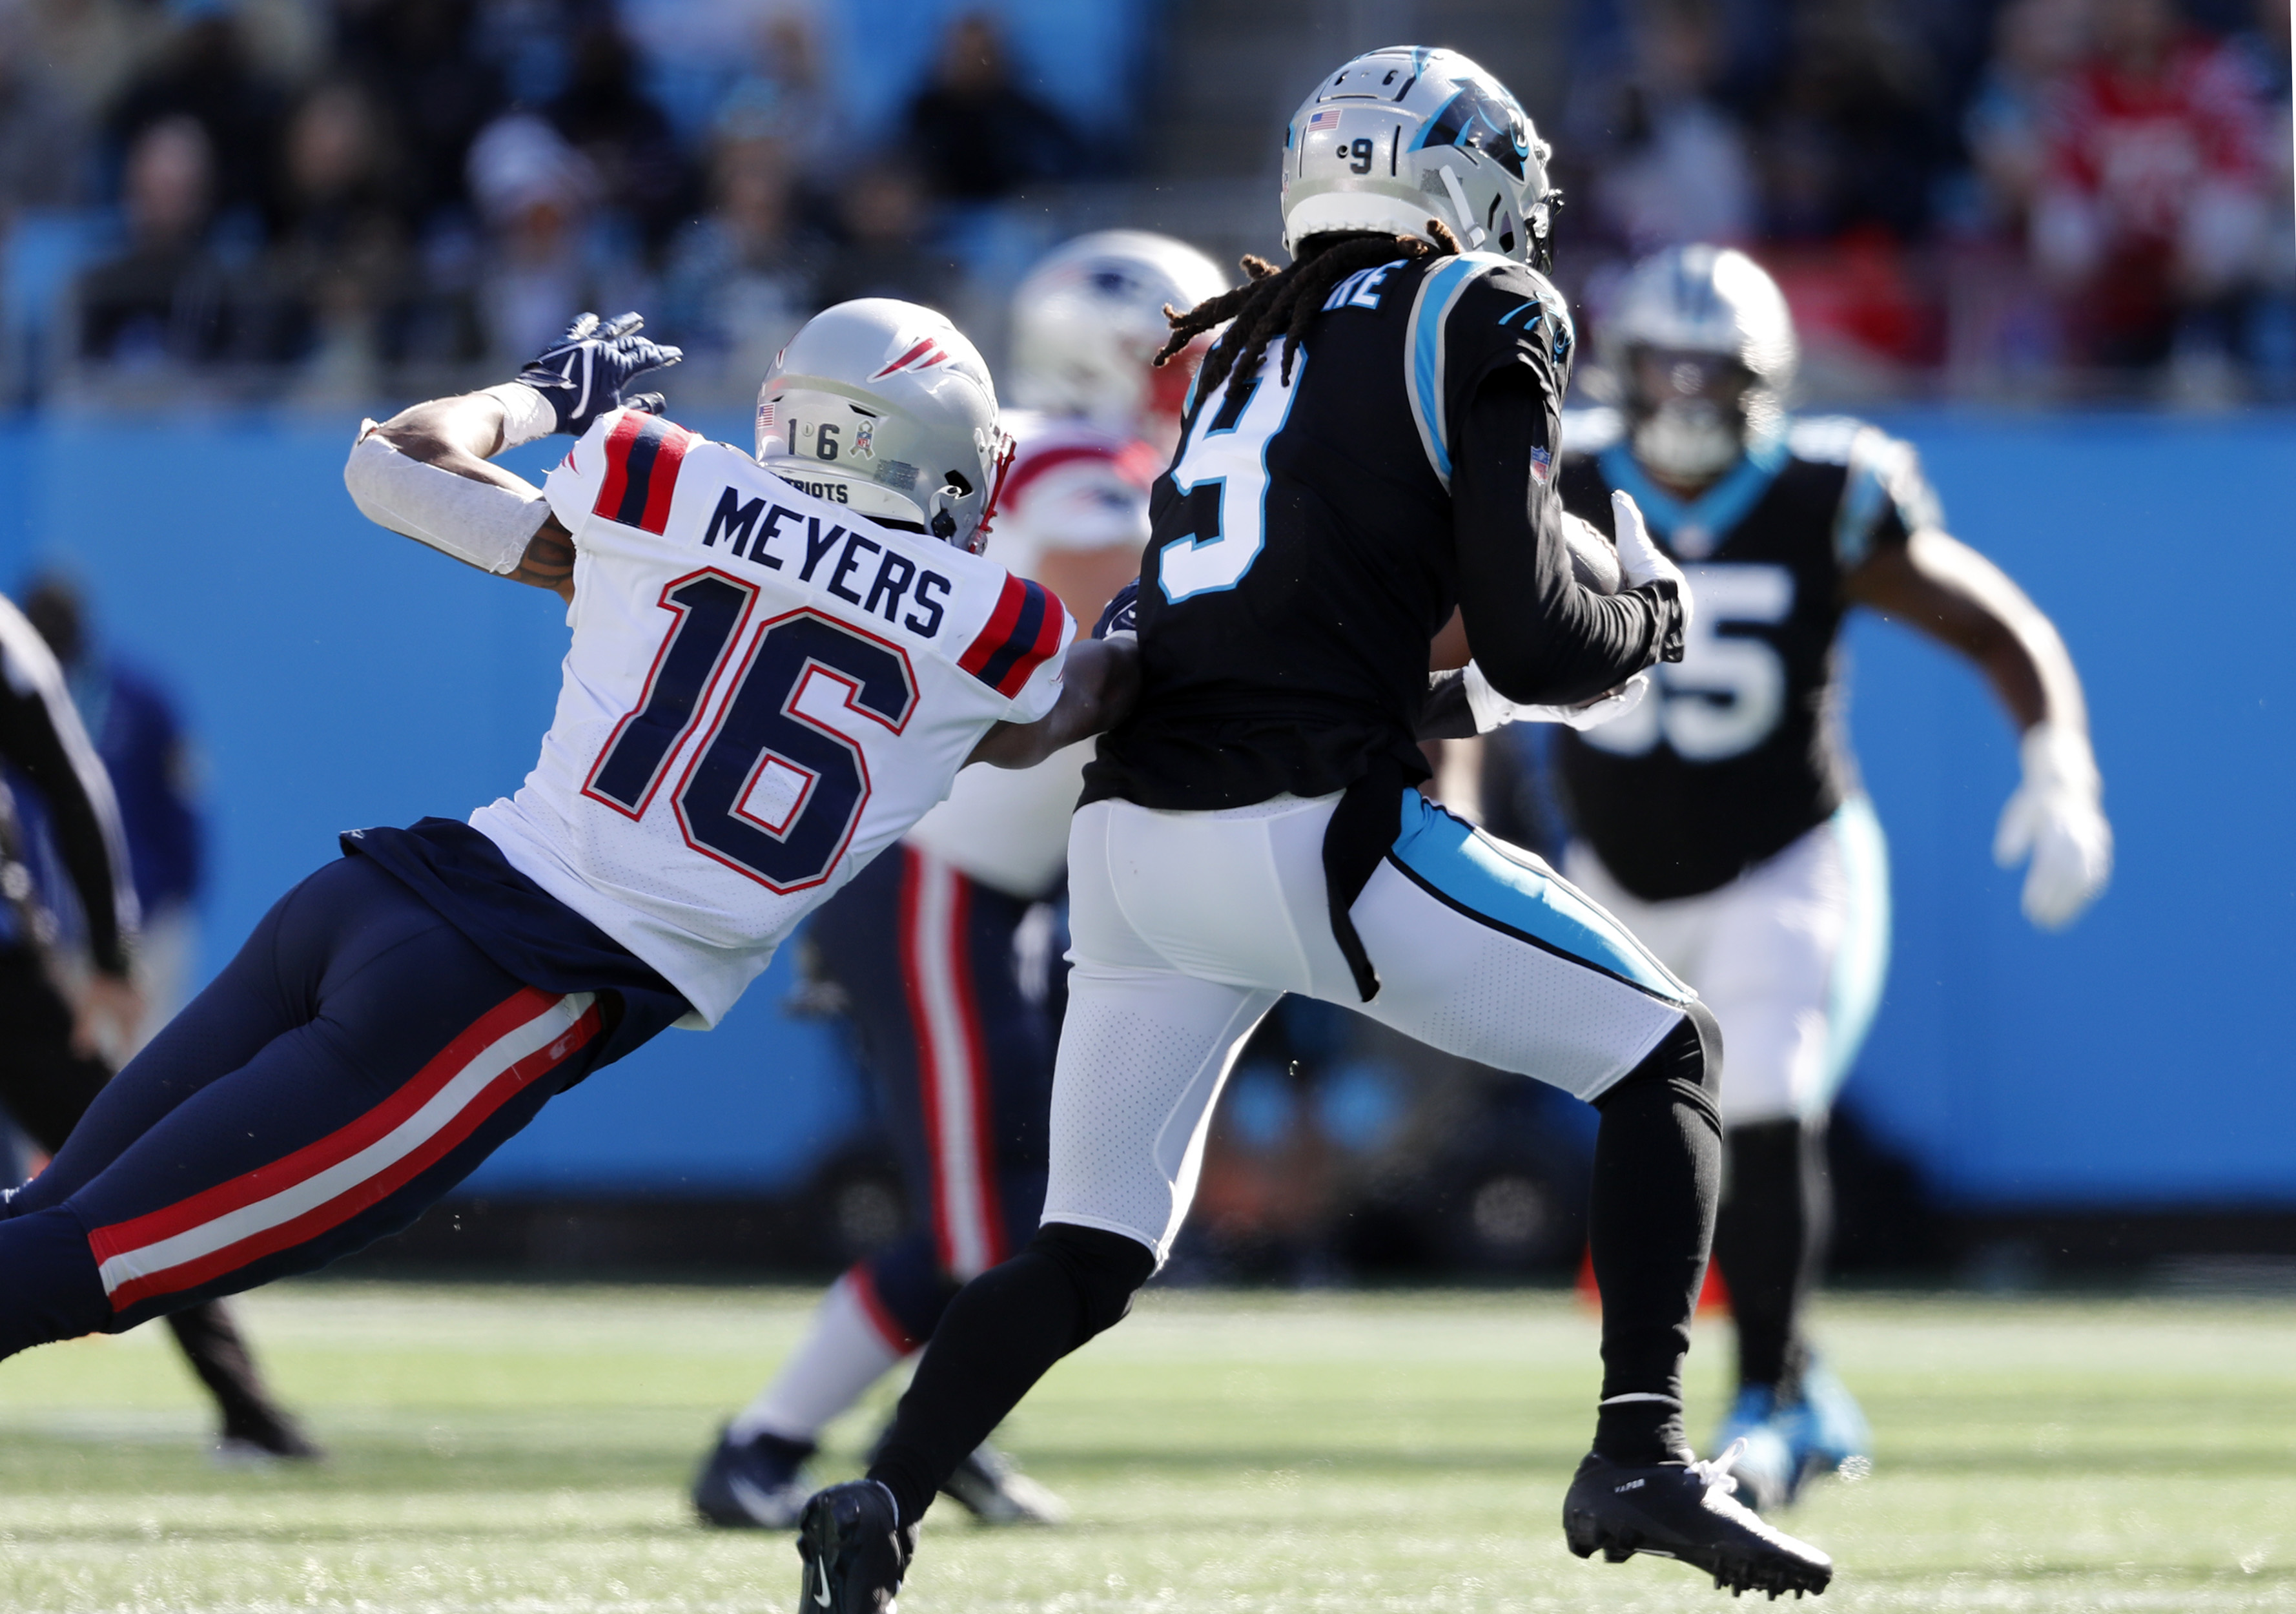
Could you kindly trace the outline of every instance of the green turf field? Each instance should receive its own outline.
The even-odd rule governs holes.
[[[334,1458],[316,1473],[220,1471],[204,1457],[205,1415],[161,1330],[47,1347],[0,1366],[0,1608],[8,1610],[791,1610],[796,1558],[784,1538],[704,1534],[687,1521],[682,1486],[696,1453],[794,1336],[808,1297],[782,1290],[408,1288],[316,1283],[277,1289],[243,1303],[258,1346]],[[1060,1533],[985,1533],[937,1512],[903,1606],[907,1614],[1295,1610],[1697,1610],[1727,1603],[1679,1565],[1584,1565],[1565,1553],[1556,1518],[1562,1487],[1584,1444],[1594,1384],[1594,1325],[1558,1294],[1257,1297],[1151,1293],[1130,1322],[1060,1370],[1013,1420],[1008,1443],[1077,1506],[1078,1522]],[[2007,1301],[1913,1297],[1833,1301],[1824,1331],[1876,1422],[1880,1460],[1870,1479],[1826,1485],[1793,1518],[1843,1566],[1823,1607],[2060,1610],[2296,1609],[2296,1306],[2280,1304]],[[1711,1419],[1722,1329],[1694,1356],[1701,1429]],[[859,1417],[834,1432],[839,1473],[873,1426]]]

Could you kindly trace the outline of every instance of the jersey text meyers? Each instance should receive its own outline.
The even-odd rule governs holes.
[[[744,454],[650,416],[624,410],[601,419],[550,475],[545,491],[578,546],[573,628],[556,714],[537,765],[515,796],[480,809],[471,819],[519,870],[644,959],[679,989],[706,1024],[723,1015],[796,923],[939,799],[980,735],[996,721],[1033,721],[1052,709],[1073,622],[1045,589],[930,538],[883,528],[775,477]]]

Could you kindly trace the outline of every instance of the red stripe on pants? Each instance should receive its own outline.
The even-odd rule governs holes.
[[[965,1279],[1004,1258],[1005,1240],[996,1182],[987,1053],[970,966],[968,939],[970,882],[950,867],[906,844],[899,910],[900,948],[931,1174],[936,1251],[944,1270]]]

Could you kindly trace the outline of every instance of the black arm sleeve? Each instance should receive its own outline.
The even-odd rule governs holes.
[[[73,708],[61,673],[29,622],[2,605],[14,622],[0,622],[0,755],[24,775],[47,803],[58,851],[84,910],[93,962],[104,974],[124,977],[137,912],[124,837],[111,783]]]
[[[1482,383],[1456,428],[1452,490],[1460,605],[1473,656],[1496,690],[1517,703],[1565,704],[1592,699],[1656,662],[1669,639],[1680,638],[1679,605],[1669,586],[1653,585],[1612,596],[1597,595],[1576,582],[1562,528],[1562,503],[1547,478],[1533,474],[1534,452],[1550,456],[1560,428],[1553,407],[1534,374],[1520,367],[1496,370]]]

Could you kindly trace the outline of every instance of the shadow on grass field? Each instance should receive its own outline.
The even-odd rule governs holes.
[[[701,1449],[797,1335],[809,1295],[754,1289],[412,1288],[317,1282],[278,1287],[244,1302],[249,1333],[332,1459],[316,1470],[220,1470],[206,1457],[207,1413],[160,1330],[48,1347],[0,1365],[0,1610],[400,1612],[793,1610],[797,1560],[783,1537],[704,1533],[689,1521],[683,1486]],[[1685,1610],[1726,1602],[1679,1565],[1582,1565],[1561,1545],[1559,1496],[1591,1424],[1595,1329],[1573,1299],[1554,1293],[1249,1296],[1151,1292],[1132,1320],[1062,1367],[1012,1422],[1004,1441],[1077,1507],[1078,1523],[1060,1532],[985,1533],[939,1510],[903,1604],[906,1614],[1297,1610]],[[1879,1451],[1871,1479],[1821,1486],[1790,1521],[1842,1565],[1826,1608],[2055,1610],[2296,1609],[2296,1305],[1865,1297],[1830,1305],[1824,1338],[1874,1420]],[[1705,1326],[1693,1364],[1698,1432],[1719,1409],[1727,1330]],[[886,1408],[881,1402],[832,1430],[824,1475],[849,1473]]]

